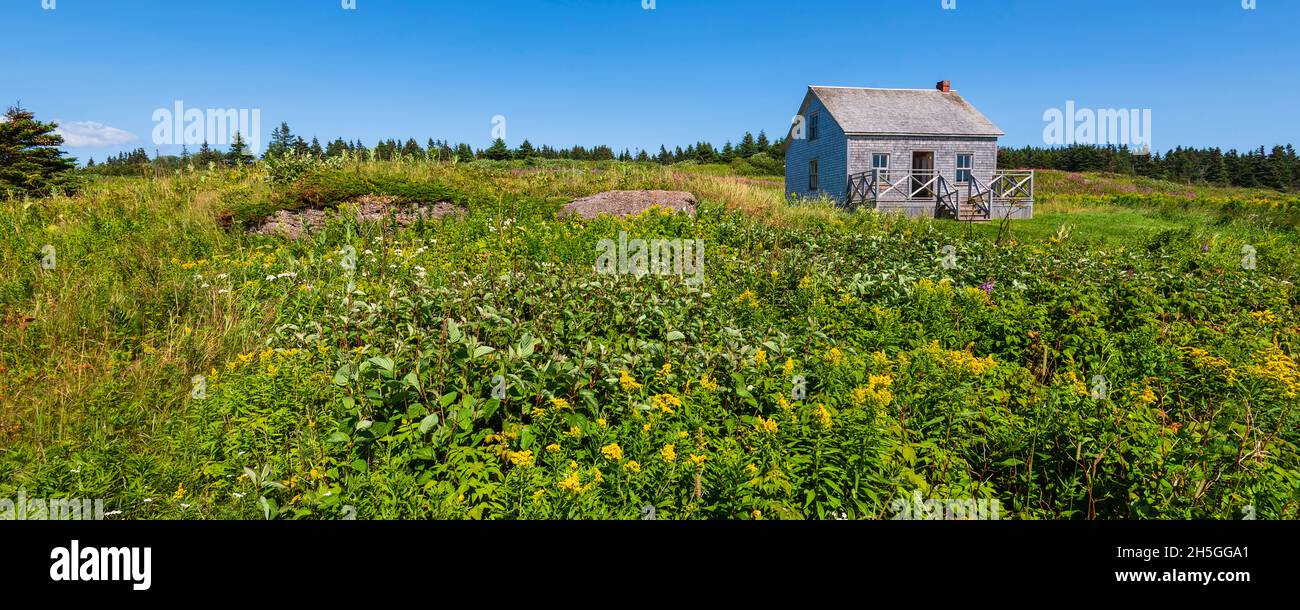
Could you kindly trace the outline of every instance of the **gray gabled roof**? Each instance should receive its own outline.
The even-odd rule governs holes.
[[[894,89],[809,86],[809,94],[817,96],[843,130],[850,135],[982,136],[1001,136],[1005,134],[955,91],[946,93],[936,89]]]

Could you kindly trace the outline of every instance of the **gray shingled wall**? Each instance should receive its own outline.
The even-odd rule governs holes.
[[[974,154],[972,174],[986,185],[991,180],[997,166],[997,137],[981,137],[861,136],[849,136],[848,147],[848,172],[854,174],[870,171],[872,155],[876,153],[890,153],[890,169],[900,172],[910,171],[912,164],[912,152],[917,151],[933,151],[935,168],[945,179],[953,180],[956,174],[956,154]],[[892,191],[882,196],[878,209],[885,210],[898,210],[909,216],[932,216],[934,212],[934,202],[905,202],[902,192]]]
[[[815,96],[811,96],[808,107],[804,111],[805,116],[815,112],[820,114],[817,140],[790,140],[786,155],[786,196],[812,197],[826,196],[843,201],[847,188],[847,140],[843,131],[832,116]],[[809,159],[818,159],[819,192],[815,193],[808,192],[808,181]]]

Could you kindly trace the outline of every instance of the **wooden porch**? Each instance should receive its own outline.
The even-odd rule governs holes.
[[[987,183],[972,174],[968,182],[959,183],[935,170],[910,170],[875,169],[849,176],[845,207],[852,211],[869,202],[872,209],[883,210],[894,208],[914,207],[918,204],[933,204],[933,217],[965,221],[988,221],[1024,208],[1032,209],[1034,194],[1034,170],[996,171]]]

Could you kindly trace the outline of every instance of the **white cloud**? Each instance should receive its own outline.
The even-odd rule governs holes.
[[[64,123],[56,120],[59,124],[56,133],[64,137],[66,147],[73,148],[99,148],[110,147],[124,144],[137,140],[137,136],[129,132],[91,121],[75,122]]]

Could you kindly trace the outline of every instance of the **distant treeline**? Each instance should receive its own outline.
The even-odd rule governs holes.
[[[737,144],[727,141],[720,149],[706,141],[670,150],[664,145],[653,153],[644,149],[618,151],[605,145],[556,148],[545,145],[539,147],[526,140],[513,149],[499,138],[487,149],[477,149],[465,143],[452,144],[444,140],[428,139],[423,146],[412,138],[383,140],[370,147],[361,142],[339,138],[322,145],[316,137],[308,141],[294,134],[284,122],[274,132],[263,158],[291,154],[328,158],[349,155],[383,160],[410,159],[469,162],[478,159],[503,160],[554,159],[589,161],[620,161],[668,164],[685,162],[733,164],[740,173],[774,175],[784,174],[783,139],[770,140],[763,130],[756,136],[746,131]],[[1178,182],[1300,191],[1300,158],[1291,144],[1247,151],[1179,147],[1161,154],[1136,154],[1126,147],[1074,145],[1067,147],[1000,148],[998,166],[1007,169],[1050,169],[1075,172],[1108,172],[1163,179]],[[190,165],[202,169],[212,164],[226,166],[251,163],[255,160],[239,137],[227,151],[214,150],[205,143],[196,152],[150,158],[144,149],[121,153],[99,164],[91,158],[85,171],[113,175],[128,175],[150,170],[175,171]]]
[[[1282,191],[1300,191],[1300,160],[1293,145],[1274,146],[1269,152],[1263,147],[1243,153],[1233,150],[1225,152],[1218,148],[1199,149],[1178,147],[1163,154],[1141,155],[1132,153],[1127,147],[1104,147],[1079,145],[1053,148],[1029,147],[1000,149],[998,167],[1010,169],[1050,169],[1075,172],[1108,172],[1156,178],[1185,183],[1274,189]]]
[[[662,144],[656,153],[639,148],[634,154],[629,148],[618,152],[606,145],[555,148],[547,145],[536,147],[527,139],[512,149],[503,139],[497,139],[487,149],[476,149],[465,143],[452,144],[444,140],[428,139],[423,146],[411,138],[382,140],[372,148],[359,141],[349,141],[338,138],[323,146],[315,136],[309,141],[294,134],[286,123],[282,123],[274,132],[263,158],[293,154],[326,158],[349,155],[391,160],[400,158],[468,162],[478,159],[501,160],[558,159],[589,161],[605,161],[612,160],[667,164],[694,161],[700,163],[743,163],[758,172],[780,175],[783,171],[783,140],[771,141],[763,130],[756,136],[746,131],[737,144],[727,141],[720,150],[707,141],[669,150]],[[147,169],[174,170],[190,165],[200,168],[213,164],[227,166],[251,162],[252,158],[241,141],[228,152],[216,151],[205,142],[194,154],[184,147],[182,154],[150,157],[143,148],[119,154],[99,163],[89,159],[86,171],[109,175],[137,174]]]

